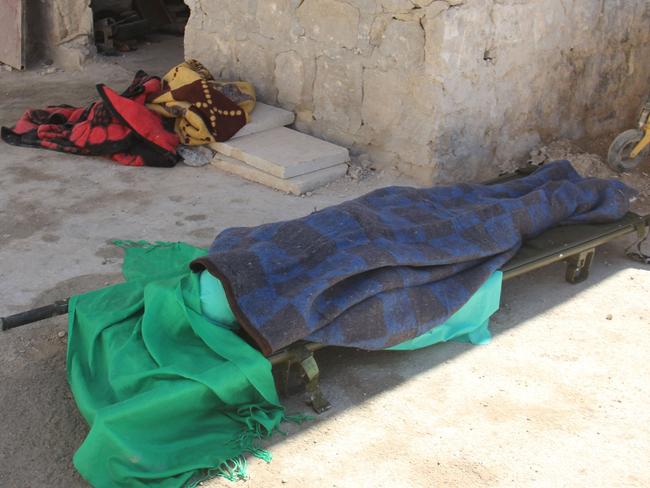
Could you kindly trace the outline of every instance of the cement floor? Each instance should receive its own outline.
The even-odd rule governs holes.
[[[236,486],[265,487],[449,487],[650,486],[650,363],[648,359],[650,348],[650,269],[622,258],[626,240],[604,246],[598,253],[589,281],[578,286],[564,283],[562,266],[553,266],[508,282],[503,289],[502,309],[493,320],[494,342],[479,347],[450,343],[415,352],[363,352],[332,348],[319,353],[324,391],[334,409],[299,427],[287,425],[288,437],[277,436],[266,444],[275,456],[271,464],[250,460],[250,479]],[[102,160],[1,145],[0,161],[0,315],[16,312],[119,280],[121,253],[108,243],[112,239],[182,240],[207,247],[217,232],[232,225],[252,225],[295,217],[388,184],[409,182],[385,175],[357,183],[342,180],[305,198],[291,197],[224,174],[210,167],[162,169],[121,167]],[[65,317],[59,317],[0,335],[0,487],[73,487],[88,486],[75,472],[70,459],[88,431],[72,400],[65,378]],[[162,44],[121,61],[122,67],[109,63],[94,64],[79,74],[0,73],[0,124],[12,124],[24,109],[52,103],[85,103],[94,97],[94,82],[106,82],[118,89],[129,81],[133,68],[140,66],[161,74],[181,57],[181,50]],[[307,411],[295,396],[286,401],[289,411]],[[203,484],[212,487],[233,485],[220,479]]]

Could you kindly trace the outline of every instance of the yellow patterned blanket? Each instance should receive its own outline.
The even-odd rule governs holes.
[[[215,80],[211,73],[202,64],[195,60],[188,60],[171,69],[163,78],[163,92],[148,104],[148,108],[164,117],[175,118],[175,130],[182,144],[191,145],[200,145],[227,140],[237,133],[249,120],[256,101],[255,92],[252,84],[242,81],[223,81]]]

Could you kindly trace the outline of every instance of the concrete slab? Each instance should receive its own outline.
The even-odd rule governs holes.
[[[223,155],[240,160],[260,170],[279,178],[290,178],[341,164],[350,161],[348,149],[294,130],[282,127],[221,143],[212,144],[211,147]]]
[[[343,163],[320,170],[286,179],[273,176],[243,162],[220,154],[217,154],[211,163],[219,169],[240,176],[244,178],[284,192],[300,195],[325,185],[345,175],[348,165]]]
[[[291,124],[295,121],[295,116],[293,112],[277,107],[257,102],[251,116],[251,121],[239,130],[230,140],[261,132],[272,129],[286,126]]]

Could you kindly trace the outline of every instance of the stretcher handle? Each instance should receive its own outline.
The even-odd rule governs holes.
[[[48,305],[12,315],[6,317],[0,318],[1,330],[4,331],[24,325],[60,315],[68,313],[68,298],[60,300]]]

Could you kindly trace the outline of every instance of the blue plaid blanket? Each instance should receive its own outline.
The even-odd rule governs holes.
[[[366,349],[383,349],[420,335],[442,323],[462,306],[487,279],[516,253],[523,241],[559,224],[611,222],[623,218],[634,191],[619,181],[581,177],[566,160],[544,165],[530,176],[495,185],[463,184],[420,189],[405,187],[387,187],[350,201],[315,212],[302,218],[250,228],[229,228],[218,235],[206,256],[191,263],[193,271],[207,269],[222,281],[230,304],[243,329],[266,355],[302,339],[333,345],[350,346]]]

